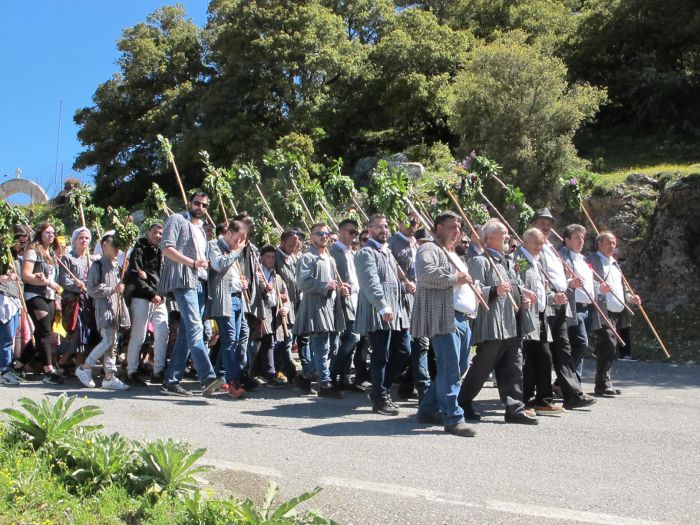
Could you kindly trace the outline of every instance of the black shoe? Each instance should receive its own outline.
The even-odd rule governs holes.
[[[357,377],[354,381],[354,384],[366,390],[371,388],[372,385],[370,381],[363,379],[359,379],[358,381]]]
[[[466,420],[479,421],[481,420],[481,414],[475,411],[472,405],[466,407],[462,406],[464,413],[464,417]]]
[[[392,396],[387,396],[387,398],[386,398],[389,404],[398,410],[399,409],[400,409],[399,405],[395,402],[393,400],[391,397]]]
[[[63,378],[59,374],[54,371],[43,374],[42,383],[52,385],[58,385],[64,383]]]
[[[523,411],[516,414],[508,414],[507,412],[504,418],[506,423],[521,424],[532,425],[536,425],[539,423],[537,418],[526,411]]]
[[[463,437],[475,437],[476,433],[475,429],[471,427],[464,422],[460,422],[459,424],[453,425],[444,426],[445,432],[455,435]]]
[[[170,396],[187,397],[192,397],[193,395],[191,392],[185,389],[179,384],[173,384],[169,385],[167,384],[163,384],[161,390],[161,394]]]
[[[359,393],[363,393],[367,390],[354,383],[346,382],[341,382],[336,386],[341,390],[351,392]]]
[[[217,377],[215,378],[206,379],[203,385],[204,387],[202,394],[206,397],[212,396],[212,395],[220,390],[222,386],[225,382],[224,378]]]
[[[389,416],[395,416],[399,415],[399,410],[396,406],[392,404],[390,400],[385,398],[373,403],[372,411],[379,414]]]
[[[198,379],[197,373],[195,369],[191,367],[188,367],[183,374],[183,377],[189,379]]]
[[[312,386],[311,381],[300,374],[298,374],[295,379],[295,384],[302,390],[305,395],[312,395],[316,394],[316,390]]]
[[[343,393],[337,387],[328,385],[329,386],[319,386],[318,391],[318,397],[326,397],[336,399],[343,399],[344,397]]]
[[[13,367],[13,372],[19,377],[23,380],[27,380],[27,375],[26,370],[22,367]]]
[[[147,383],[140,378],[137,374],[131,374],[124,378],[123,382],[132,387],[142,388],[147,386]]]
[[[595,389],[593,394],[597,397],[601,397],[610,398],[616,397],[621,392],[613,388],[608,387],[610,388],[600,389]]]
[[[151,375],[150,382],[152,384],[162,384],[164,379],[164,373],[162,372],[160,373]]]
[[[442,415],[440,411],[426,412],[422,412],[420,409],[417,413],[417,421],[419,424],[436,425],[443,425],[444,423]]]
[[[562,406],[567,410],[587,407],[595,404],[597,400],[593,397],[587,394],[583,394],[577,397],[572,400],[565,401]]]
[[[243,380],[242,384],[243,388],[247,391],[251,391],[256,390],[260,386],[258,382],[252,379],[252,378],[247,377]]]

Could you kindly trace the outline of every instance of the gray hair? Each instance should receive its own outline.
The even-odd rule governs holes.
[[[525,231],[522,236],[523,242],[524,243],[532,239],[533,238],[542,238],[545,236],[544,235],[540,229],[536,228],[533,227]]]
[[[481,233],[481,239],[482,243],[486,243],[490,235],[496,232],[499,232],[503,229],[507,230],[506,226],[497,218],[491,218],[483,225]]]

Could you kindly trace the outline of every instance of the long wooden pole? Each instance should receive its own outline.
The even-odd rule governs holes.
[[[657,331],[655,327],[644,308],[641,304],[636,304],[646,322],[667,358],[670,358],[670,354],[666,346]],[[601,235],[599,231],[581,200],[581,207],[589,223],[590,223],[597,235]],[[620,268],[620,273],[625,285],[633,295],[638,295],[625,276]],[[624,304],[624,301],[620,301]]]
[[[355,195],[353,194],[352,193],[351,198],[352,200],[358,210],[367,222],[369,222],[369,217],[365,212],[356,199]]]
[[[301,202],[312,224],[314,222],[314,218],[309,209],[304,199],[294,178],[291,178],[292,183],[293,187]]]
[[[16,281],[21,303],[24,312],[20,312],[20,330],[24,331],[26,324],[26,315],[28,315],[28,311],[20,276],[16,276],[18,277],[18,281]],[[12,265],[12,272],[16,273],[16,262],[12,253],[11,248],[8,246],[6,247],[9,258],[9,261]],[[32,340],[35,338],[32,332]]]
[[[276,293],[277,295],[278,311],[281,306],[281,302],[280,297],[281,297],[279,285],[276,272],[273,271],[273,278],[275,283]],[[289,336],[286,315],[283,316],[280,316],[284,335],[286,339]]]
[[[279,223],[275,217],[259,185],[256,182],[255,187],[262,200],[263,203],[275,226],[278,231],[278,235],[282,233],[284,230]]]
[[[479,237],[474,227],[451,190],[447,190],[449,196],[455,205],[470,229],[475,238]],[[484,248],[479,241],[480,246],[483,248],[483,252],[488,260],[498,279],[502,282],[504,282],[502,275],[491,255],[485,247]],[[518,311],[518,306],[509,290],[506,294],[514,310]]]
[[[218,200],[220,208],[224,217],[225,222],[228,226],[229,221],[223,201],[221,195],[218,195]]]

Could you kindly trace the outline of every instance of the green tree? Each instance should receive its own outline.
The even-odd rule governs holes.
[[[465,152],[474,148],[503,166],[505,174],[527,193],[530,199],[541,203],[547,196],[541,189],[554,188],[558,175],[576,166],[579,162],[571,138],[582,123],[592,118],[605,98],[605,91],[586,85],[569,85],[566,80],[567,69],[561,60],[544,54],[539,47],[526,44],[526,35],[519,30],[505,35],[493,42],[474,49],[464,70],[447,90],[450,124],[454,132],[459,135]]]
[[[150,15],[145,22],[125,30],[117,45],[122,54],[118,61],[119,71],[113,78],[99,85],[93,97],[93,105],[78,110],[73,118],[79,127],[78,137],[85,149],[75,160],[74,170],[94,170],[96,184],[95,201],[102,203],[113,200],[131,204],[145,194],[151,183],[157,180],[167,189],[175,190],[172,179],[162,179],[158,177],[164,167],[158,157],[157,133],[172,137],[191,137],[188,133],[196,123],[196,115],[191,112],[191,102],[196,100],[207,78],[208,71],[202,60],[202,45],[201,30],[187,18],[181,5],[162,8]],[[182,161],[183,174],[186,181],[190,163]],[[187,149],[187,145],[182,143],[176,146],[176,153]],[[191,158],[193,167],[197,160],[195,156],[183,155],[183,159]],[[188,148],[197,150],[195,145]]]
[[[662,0],[590,0],[584,4],[578,29],[570,47],[569,65],[573,78],[587,81],[607,88],[612,102],[603,113],[607,124],[627,124],[653,126],[675,126],[677,130],[700,132],[700,4],[695,0],[677,0],[673,2]]]

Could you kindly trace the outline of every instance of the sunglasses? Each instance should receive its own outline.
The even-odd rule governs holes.
[[[195,206],[201,207],[205,209],[208,208],[208,203],[204,203],[200,201],[192,201],[192,204]]]
[[[313,235],[323,238],[328,237],[332,234],[330,232],[316,231],[318,232],[313,232]]]

